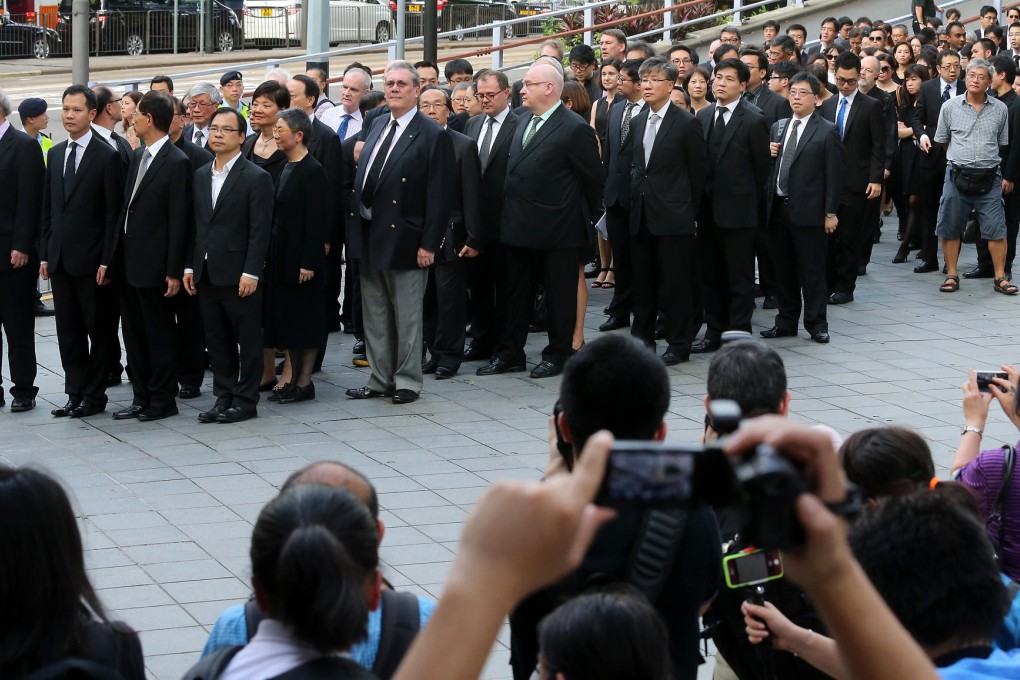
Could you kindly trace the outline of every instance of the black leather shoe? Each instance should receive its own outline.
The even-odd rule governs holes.
[[[384,392],[377,391],[366,386],[361,388],[348,388],[345,393],[347,397],[354,399],[365,399],[380,398],[390,396],[390,395]]]
[[[200,387],[191,385],[181,385],[180,387],[178,396],[182,399],[190,399],[199,397],[201,393]]]
[[[105,387],[113,387],[122,384],[121,374],[117,372],[110,372],[106,377],[104,384]]]
[[[760,336],[769,339],[781,337],[793,337],[797,336],[797,331],[792,331],[782,330],[775,326],[766,330],[760,331]]]
[[[68,413],[68,416],[72,418],[82,418],[105,412],[106,408],[106,404],[97,404],[87,401],[82,401],[78,406]]]
[[[36,400],[33,398],[13,397],[12,400],[10,410],[12,413],[21,412],[26,412],[34,409],[36,405]]]
[[[721,340],[711,340],[707,338],[703,338],[703,339],[693,344],[691,348],[691,353],[707,353],[717,351],[721,346]]]
[[[438,367],[438,362],[435,358],[431,358],[431,359],[423,364],[422,370],[423,374],[435,374]]]
[[[353,346],[352,350],[352,354],[356,356],[366,356],[366,345],[364,340],[357,340]]]
[[[654,331],[654,340],[661,340],[665,338],[665,334],[666,330],[664,324],[657,324]]]
[[[548,361],[542,361],[530,372],[530,377],[534,379],[553,377],[562,373],[563,368],[562,366]]]
[[[245,421],[249,419],[257,417],[257,411],[255,408],[247,409],[237,406],[231,406],[218,416],[217,423],[236,423]]]
[[[819,332],[811,333],[811,340],[821,344],[828,344],[830,341],[830,337],[827,331],[820,331]]]
[[[448,379],[453,377],[458,373],[458,369],[448,367],[444,366],[437,366],[435,372],[435,378],[438,380],[443,380]]]
[[[213,423],[217,421],[218,417],[228,409],[228,406],[216,405],[208,411],[202,412],[198,415],[199,422],[206,423]]]
[[[922,260],[920,264],[913,269],[914,273],[925,273],[937,271],[939,270],[937,263],[931,263]]]
[[[51,410],[51,414],[55,417],[68,417],[74,409],[81,405],[81,400],[78,400],[69,398],[66,404],[62,407]]]
[[[968,272],[963,273],[963,278],[968,279],[977,279],[994,278],[994,270],[984,269],[980,267],[976,267]]]
[[[179,411],[175,403],[165,407],[150,407],[143,410],[137,415],[140,422],[149,422],[159,420],[178,415]]]
[[[44,317],[51,316],[55,315],[55,310],[47,307],[45,305],[41,300],[36,300],[34,308],[34,316],[39,317]]]
[[[406,404],[411,403],[417,400],[419,396],[419,394],[409,389],[398,389],[394,394],[392,398],[392,403],[397,404]]]
[[[283,404],[295,403],[307,400],[315,399],[315,385],[311,383],[303,388],[293,384],[278,400],[278,403]]]
[[[767,295],[764,300],[762,304],[762,308],[768,310],[774,309],[778,309],[778,300],[776,296],[772,295]]]
[[[686,355],[668,350],[659,356],[665,365],[670,366],[689,361],[689,354]]]
[[[466,346],[463,353],[463,358],[465,361],[486,360],[491,359],[492,351],[484,347],[472,343]]]
[[[293,386],[289,383],[283,384],[275,387],[271,390],[271,394],[267,397],[267,401],[278,403],[283,397]]]
[[[855,301],[854,300],[853,294],[844,292],[834,292],[828,297],[827,303],[833,305],[840,305]]]
[[[112,416],[114,420],[123,420],[137,418],[144,409],[144,407],[137,405],[132,405],[119,411],[114,412]]]
[[[278,384],[278,379],[274,377],[264,382],[259,385],[259,392],[272,391]]]
[[[480,376],[495,375],[511,372],[520,372],[526,370],[526,365],[522,364],[517,364],[513,365],[499,358],[493,358],[488,365],[477,369],[476,375]]]
[[[599,326],[599,331],[605,332],[629,327],[631,324],[629,317],[623,316],[611,315],[604,323]]]

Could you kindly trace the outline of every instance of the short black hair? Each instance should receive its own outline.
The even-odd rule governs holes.
[[[243,140],[247,132],[247,121],[243,115],[235,108],[225,106],[221,106],[215,110],[209,120],[210,126],[214,119],[221,115],[230,115],[233,119]]]
[[[374,90],[370,90],[365,93],[359,102],[359,110],[363,115],[368,112],[376,108],[384,101],[385,97],[384,93]]]
[[[477,83],[484,79],[495,79],[497,83],[497,87],[501,90],[506,90],[511,86],[508,77],[504,72],[491,69],[484,69],[475,80],[475,88],[477,89]]]
[[[1002,25],[997,24],[988,28],[985,32],[985,37],[987,38],[992,35],[996,36],[999,39],[1000,43],[1005,40],[1006,36]]]
[[[435,85],[428,85],[423,87],[422,87],[419,93],[419,104],[420,102],[421,95],[431,91],[436,91],[441,92],[444,96],[444,102],[452,116],[453,114],[453,104],[450,90],[446,88]]]
[[[161,132],[168,133],[174,114],[174,105],[168,94],[158,91],[151,91],[144,94],[138,104],[138,112],[150,116],[154,127]]]
[[[831,23],[833,26],[833,28],[838,28],[838,20],[834,17],[830,16],[825,18],[819,23],[820,27],[824,27],[826,23]]]
[[[636,82],[640,80],[639,72],[643,60],[637,59],[629,59],[623,61],[620,70],[620,74],[623,75]]]
[[[961,28],[966,32],[965,26],[962,22],[958,21],[950,21],[945,27],[947,36],[951,30],[955,28]]]
[[[937,66],[941,66],[944,59],[948,57],[956,57],[957,59],[961,59],[960,53],[953,49],[946,49],[938,53],[938,58],[935,65]]]
[[[784,362],[776,351],[764,343],[753,340],[741,340],[724,345],[716,352],[709,364],[707,375],[707,394],[710,400],[722,399],[735,401],[740,407],[744,417],[753,417],[766,414],[777,414],[787,393],[787,379]]]
[[[645,56],[644,58],[647,59],[655,58],[657,55],[654,48],[648,43],[642,40],[629,40],[627,48],[628,53],[635,50],[643,52]]]
[[[998,51],[998,48],[994,41],[989,38],[985,37],[977,40],[975,44],[981,44],[983,51],[990,52],[992,56],[995,56]]]
[[[861,59],[851,51],[847,50],[839,54],[835,61],[835,69],[854,70],[860,73],[861,67]]]
[[[422,60],[412,64],[416,70],[420,68],[430,68],[434,69],[438,77],[440,70],[437,64],[430,60]]]
[[[803,70],[802,66],[798,62],[792,61],[781,61],[772,66],[772,74],[773,74],[780,78],[790,79],[795,75]]]
[[[801,71],[790,78],[789,84],[791,87],[796,84],[803,82],[807,83],[812,92],[816,97],[820,95],[822,86],[818,78],[814,75],[806,71]]]
[[[778,21],[770,19],[763,23],[762,28],[774,28],[777,32],[781,29],[781,25]]]
[[[469,75],[472,75],[474,71],[473,67],[468,60],[461,58],[450,60],[446,65],[444,71],[444,75],[447,80],[450,80],[452,76],[465,73]]]
[[[157,75],[151,79],[150,84],[150,88],[154,85],[158,83],[166,84],[171,93],[173,92],[174,88],[173,81],[169,76],[165,75]]]
[[[930,449],[922,436],[907,428],[891,426],[861,430],[850,435],[843,443],[839,452],[848,480],[857,485],[868,498],[877,498],[908,493],[927,487],[935,472]]]
[[[87,87],[80,85],[73,85],[66,88],[63,92],[61,100],[73,95],[81,95],[85,97],[86,105],[86,110],[98,110],[98,98],[95,91]]]
[[[576,61],[586,65],[596,64],[596,58],[595,53],[592,47],[583,43],[575,46],[570,50],[567,56],[568,60],[572,62]]]
[[[182,115],[186,114],[186,110],[180,98],[171,95],[170,98],[173,104],[174,115]]]
[[[734,69],[737,75],[738,81],[743,84],[747,83],[750,78],[750,70],[740,59],[731,57],[716,62],[714,70],[716,74],[723,69]]]
[[[310,97],[317,101],[320,93],[320,89],[317,82],[312,78],[304,74],[298,74],[292,77],[292,80],[302,83],[306,97]]]
[[[777,35],[773,40],[770,46],[779,48],[784,54],[795,54],[797,50],[796,43],[794,39],[790,35],[786,34],[787,35]]]
[[[105,111],[106,107],[112,103],[119,100],[110,87],[100,85],[92,88],[96,98],[96,107],[97,112]]]
[[[841,29],[845,26],[852,26],[854,25],[853,21],[850,17],[846,16],[842,16],[837,19],[837,28]]]
[[[713,61],[717,63],[722,60],[726,59],[728,54],[732,52],[735,57],[739,55],[739,51],[736,46],[728,43],[721,43],[713,53],[712,56]]]
[[[998,16],[998,12],[994,6],[986,5],[981,7],[979,15],[983,17],[987,13],[991,12]]]
[[[260,84],[255,90],[252,97],[252,102],[261,97],[268,99],[274,102],[277,107],[282,110],[290,107],[290,96],[289,92],[284,85],[275,80],[269,80]]]
[[[791,31],[799,31],[803,33],[806,38],[807,34],[807,30],[803,25],[794,23],[790,25],[786,30],[786,34],[789,35]]]
[[[991,59],[992,66],[996,73],[1002,75],[1004,79],[1008,84],[1012,85],[1015,81],[1017,69],[1016,65],[1008,55],[1000,54]]]
[[[751,46],[746,46],[740,49],[739,54],[740,57],[747,56],[752,56],[756,58],[758,62],[758,69],[768,69],[769,65],[767,55],[759,48]]]

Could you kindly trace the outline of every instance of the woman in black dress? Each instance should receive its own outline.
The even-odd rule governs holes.
[[[904,76],[904,84],[897,92],[897,103],[900,180],[898,190],[897,212],[902,230],[900,246],[892,263],[906,263],[912,245],[910,241],[919,240],[920,231],[918,227],[920,216],[918,207],[920,192],[920,176],[918,165],[920,158],[913,132],[912,121],[922,83],[928,79],[928,70],[924,65],[914,64],[907,67]]]
[[[292,378],[270,397],[282,404],[302,401],[316,397],[311,377],[318,349],[326,340],[326,321],[322,312],[325,302],[325,245],[327,238],[326,219],[318,207],[330,190],[325,170],[307,150],[307,141],[313,132],[309,116],[299,109],[289,109],[279,114],[273,128],[278,147],[285,155],[286,161],[277,183],[271,241],[265,271],[267,281],[263,323],[265,347],[285,349],[291,366]]]
[[[602,61],[600,76],[604,95],[596,101],[592,107],[590,123],[595,130],[599,142],[603,165],[603,173],[608,170],[608,135],[609,111],[615,105],[623,102],[624,98],[618,94],[620,69],[622,65],[622,60],[610,58]],[[615,288],[615,280],[612,262],[612,254],[610,244],[599,233],[598,240],[600,270],[596,280],[591,284],[591,288]]]

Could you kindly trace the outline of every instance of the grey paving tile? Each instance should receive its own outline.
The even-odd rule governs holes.
[[[240,599],[229,599],[190,603],[183,604],[182,606],[189,614],[192,618],[202,625],[209,628],[213,626],[220,615],[227,609],[236,605],[243,604],[248,598],[247,596]]]
[[[198,660],[198,655],[192,651],[184,653],[159,655],[146,653],[145,666],[147,670],[155,680],[179,680]]]
[[[156,656],[170,654],[193,653],[196,660],[208,636],[204,628],[196,625],[186,627],[143,631],[140,635],[144,652]]]
[[[137,631],[143,631],[186,628],[195,626],[199,622],[180,605],[173,604],[147,607],[139,607],[109,612],[111,619],[124,621]],[[145,648],[146,657],[150,652]]]
[[[251,588],[239,579],[231,576],[230,577],[167,583],[162,586],[178,603],[186,603],[221,600],[225,598],[236,598],[240,600],[247,598],[250,593]]]
[[[212,559],[197,560],[151,564],[144,567],[145,572],[154,580],[161,583],[175,583],[214,579],[227,578],[232,575],[217,561]]]

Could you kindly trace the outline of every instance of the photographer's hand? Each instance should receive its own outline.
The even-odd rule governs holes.
[[[1017,412],[1017,398],[1016,394],[1020,372],[1013,365],[1005,364],[999,367],[1008,374],[1008,380],[995,378],[994,382],[998,389],[993,389],[991,393],[997,401],[1005,414],[1018,430],[1020,430],[1020,416]]]
[[[767,640],[771,640],[774,648],[792,653],[800,657],[829,676],[840,680],[849,676],[838,647],[834,640],[814,631],[798,626],[791,621],[770,602],[766,602],[764,607],[745,602],[742,606],[747,635],[751,644],[755,645]]]
[[[968,381],[961,386],[963,397],[962,404],[965,426],[984,431],[993,394],[980,392],[975,371],[971,368],[968,372]],[[952,474],[972,461],[979,455],[982,435],[972,430],[965,430],[961,435],[959,444],[950,468]]]

